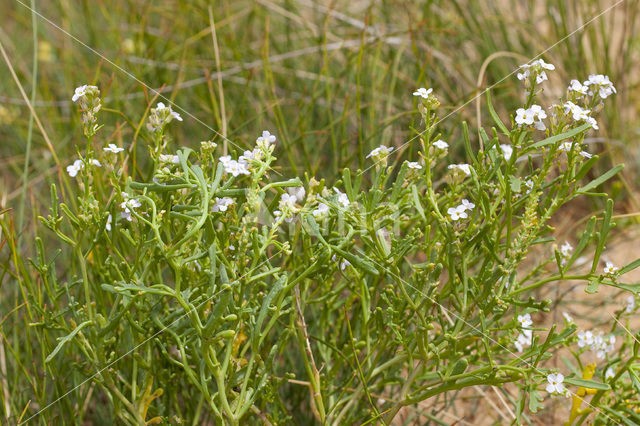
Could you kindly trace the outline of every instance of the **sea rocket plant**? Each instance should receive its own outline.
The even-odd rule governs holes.
[[[213,140],[174,149],[166,127],[182,118],[163,103],[151,108],[146,128],[138,129],[148,142],[148,157],[134,165],[121,149],[88,131],[87,144],[68,171],[76,177],[70,184],[79,187],[72,204],[61,200],[54,185],[50,216],[40,219],[73,253],[64,281],[45,251],[33,262],[43,286],[27,286],[29,305],[40,317],[29,328],[42,341],[46,371],[57,373],[56,392],[77,375],[91,381],[70,405],[86,406],[88,388],[112,405],[120,423],[151,424],[179,412],[192,423],[239,424],[265,423],[348,424],[397,422],[400,411],[425,401],[446,397],[469,386],[509,386],[515,391],[514,424],[534,423],[533,414],[542,407],[544,390],[553,395],[579,394],[581,386],[593,386],[592,416],[602,423],[627,409],[623,401],[634,397],[634,340],[615,326],[606,334],[577,328],[584,316],[565,317],[556,325],[550,309],[563,302],[565,279],[580,283],[589,294],[604,286],[637,293],[639,288],[622,280],[635,264],[601,267],[601,257],[614,213],[609,201],[603,214],[575,227],[575,249],[567,241],[558,248],[550,222],[566,202],[591,195],[620,168],[589,180],[598,157],[580,155],[586,133],[596,130],[591,120],[605,97],[616,92],[606,78],[594,77],[580,86],[572,81],[566,97],[547,114],[536,94],[553,66],[538,60],[519,70],[528,90],[527,99],[506,124],[491,107],[489,113],[497,128],[441,134],[437,128],[439,102],[431,88],[414,91],[424,131],[419,133],[408,160],[392,146],[379,145],[368,156],[377,166],[365,171],[342,170],[340,176],[318,179],[307,176],[273,181],[270,177],[279,148],[276,136],[264,130],[251,146],[219,153]],[[597,375],[581,380],[584,357],[598,358]],[[100,104],[96,89],[80,89],[77,103]],[[560,348],[566,351],[567,377],[548,369],[558,364]],[[572,263],[580,256],[592,260],[592,268],[580,271]],[[606,367],[617,373],[603,383]],[[70,370],[60,375],[59,364]]]

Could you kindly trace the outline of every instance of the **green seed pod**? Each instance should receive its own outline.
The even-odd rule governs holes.
[[[227,339],[233,338],[235,335],[236,334],[234,330],[226,330],[219,332],[216,336],[216,338]]]
[[[465,372],[468,366],[468,361],[464,358],[460,358],[455,364],[452,369],[451,374],[453,376],[461,374]]]

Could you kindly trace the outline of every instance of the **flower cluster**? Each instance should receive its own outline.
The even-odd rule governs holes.
[[[230,174],[236,177],[240,175],[247,175],[251,174],[252,162],[260,160],[265,157],[264,156],[273,152],[276,136],[269,133],[269,131],[263,131],[261,136],[256,139],[256,147],[252,150],[245,150],[243,154],[238,157],[238,160],[234,160],[230,155],[221,156],[219,160],[223,165],[225,172]]]
[[[520,80],[524,80],[526,85],[530,79],[535,78],[536,84],[540,84],[548,79],[547,75],[545,70],[555,70],[555,66],[551,64],[547,63],[541,59],[533,61],[529,64],[524,64],[519,67],[522,71],[517,74],[517,78]]]
[[[596,92],[600,97],[601,99],[605,99],[615,93],[617,93],[616,89],[610,80],[609,77],[601,74],[592,74],[579,88],[583,90],[587,88],[587,93],[592,97]],[[572,80],[572,86],[577,80]],[[580,90],[579,93],[583,93]]]
[[[564,142],[559,145],[558,150],[559,151],[568,153],[572,151],[575,147],[580,145],[573,142]],[[580,156],[587,159],[592,158],[592,154],[586,151],[582,150],[579,153]]]
[[[616,339],[614,335],[604,336],[604,333],[600,332],[596,335],[592,331],[589,330],[585,331],[581,331],[577,333],[578,341],[578,346],[581,348],[587,348],[596,353],[596,357],[600,359],[604,359],[606,355],[614,350]]]
[[[589,115],[591,111],[589,109],[585,109],[577,105],[570,101],[566,101],[563,106],[566,115],[572,117],[574,121],[580,121],[591,124],[592,127],[597,130],[599,128],[595,119]]]
[[[83,126],[85,135],[88,137],[94,136],[99,128],[97,121],[97,115],[101,108],[100,90],[96,86],[88,85],[84,85],[76,88],[71,100],[79,105],[81,113],[81,119]]]
[[[156,133],[161,133],[166,125],[175,119],[179,121],[183,121],[182,117],[177,112],[173,111],[170,105],[168,106],[161,102],[156,104],[156,108],[152,108],[147,123],[147,127],[151,132]]]

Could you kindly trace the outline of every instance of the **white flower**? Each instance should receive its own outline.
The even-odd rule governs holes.
[[[552,373],[547,376],[548,383],[545,389],[551,394],[566,395],[567,391],[563,385],[564,377],[561,373]]]
[[[532,343],[532,331],[530,330],[523,330],[523,332],[519,334],[514,344],[519,352],[523,352],[524,347],[526,346],[530,346]]]
[[[447,150],[449,146],[448,143],[440,139],[436,141],[431,145],[440,150]]]
[[[533,113],[529,110],[531,109],[518,108],[516,111],[516,115],[515,119],[516,123],[520,126],[525,125],[532,125],[534,121]]]
[[[626,305],[625,312],[628,313],[632,313],[634,310],[636,305],[635,304],[635,297],[632,295],[631,295],[627,297],[626,301]]]
[[[109,214],[106,223],[105,228],[107,231],[111,231],[112,229],[112,216],[113,215]]]
[[[256,160],[258,160],[262,158],[263,154],[261,150],[257,148],[253,149],[255,150],[245,150],[243,154],[239,157],[238,161],[247,163],[247,167],[249,167],[251,163],[251,161]],[[225,156],[225,158],[227,157],[232,158],[229,156]]]
[[[456,220],[467,218],[468,216],[463,206],[461,209],[459,205],[458,207],[453,208],[448,208],[447,212],[450,216],[452,221],[458,221]]]
[[[97,167],[101,167],[102,166],[100,162],[96,159],[92,159],[91,161],[90,159],[90,163],[95,166]]]
[[[84,86],[77,87],[73,96],[72,95],[72,100],[74,103],[78,101],[80,98],[85,96],[88,86],[86,85],[82,85]]]
[[[555,70],[555,66],[553,64],[547,63],[542,59],[539,59],[532,62],[531,61],[531,66],[539,66],[541,69],[552,70],[550,71]]]
[[[513,149],[511,145],[505,144],[501,144],[500,147],[503,153],[504,158],[508,161],[511,157],[513,152]]]
[[[164,163],[168,163],[179,164],[180,160],[178,155],[160,154],[159,157],[160,162]]]
[[[472,210],[475,206],[475,204],[471,202],[470,203],[467,199],[463,199],[461,202],[461,206],[465,209],[463,210]]]
[[[122,151],[124,151],[124,149],[119,147],[116,145],[112,143],[111,143],[107,146],[109,147],[104,147],[103,150],[109,152],[114,153],[118,153]]]
[[[525,313],[527,314],[517,316],[517,319],[520,324],[522,328],[526,328],[532,325],[534,323],[533,322],[529,313]]]
[[[414,97],[415,96],[419,96],[425,99],[428,99],[429,95],[433,90],[432,88],[427,89],[423,88],[420,88],[413,92]]]
[[[591,349],[596,352],[596,357],[600,359],[605,359],[606,355],[615,349],[615,343],[616,339],[614,335],[609,335],[608,339],[605,339],[601,333],[594,337],[594,342],[592,345]]]
[[[407,161],[408,168],[411,169],[422,169],[422,166],[417,162],[413,162]]]
[[[605,380],[607,380],[614,377],[615,376],[615,372],[612,367],[608,367],[605,373]]]
[[[593,345],[594,341],[594,337],[592,332],[590,331],[581,331],[577,333],[578,339],[578,346],[581,348],[588,346]]]
[[[566,321],[570,323],[573,322],[573,318],[566,312],[562,312],[562,314]]]
[[[73,164],[66,167],[67,173],[68,173],[70,177],[76,177],[80,170],[84,168],[84,163],[82,160],[78,159],[79,160],[75,160]]]
[[[304,199],[306,192],[303,186],[299,187],[293,187],[287,188],[288,193],[292,195],[296,198],[298,202],[302,202]]]
[[[224,165],[232,161],[232,157],[229,155],[224,155],[226,156],[222,156],[219,158],[219,162],[220,162]]]
[[[319,202],[318,207],[312,211],[312,214],[316,217],[324,216],[325,214],[329,212],[329,206],[321,202]]]
[[[348,260],[344,259],[343,260],[339,262],[339,266],[341,270],[345,270],[347,266],[351,265],[351,264]],[[335,262],[338,263],[338,259],[337,258],[335,254],[330,258]]]
[[[599,129],[597,122],[594,118],[589,116],[590,110],[584,109],[570,101],[564,103],[565,114],[571,114],[573,120],[578,121],[583,121],[590,124],[595,130]]]
[[[617,92],[615,88],[609,78],[610,77],[600,74],[596,75],[590,75],[588,80],[584,82],[584,86],[595,86],[598,91],[599,96],[604,99],[613,94]],[[592,89],[590,88],[589,94],[593,95]]]
[[[581,156],[584,158],[588,159],[592,158],[592,154],[588,152],[584,151],[580,151],[579,154]]]
[[[536,83],[539,84],[540,84],[545,81],[549,79],[548,78],[545,71],[540,71],[540,72],[536,77]]]
[[[562,257],[566,258],[570,257],[571,253],[573,249],[572,245],[570,243],[565,241],[565,242],[560,248],[560,250]]]
[[[561,144],[558,149],[560,151],[568,152],[572,150],[573,144],[572,142],[565,142]]]
[[[216,197],[215,199],[215,203],[212,208],[213,213],[214,212],[224,212],[228,210],[228,207],[235,203],[234,199],[227,197],[221,197],[223,198]]]
[[[346,193],[342,193],[339,189],[334,187],[333,189],[338,196],[338,201],[343,207],[347,207],[350,205],[350,201]]]
[[[294,210],[296,209],[295,204],[297,200],[296,196],[288,194],[289,193],[284,193],[281,197],[279,204],[280,209],[284,210],[285,208],[289,208],[290,210]]]
[[[256,143],[258,147],[263,149],[266,150],[270,145],[275,143],[276,141],[276,136],[271,134],[270,132],[266,130],[262,132],[262,136],[261,136],[256,139]]]
[[[76,88],[73,97],[72,95],[72,100],[74,103],[81,99],[85,97],[89,91],[94,90],[98,90],[97,86],[88,85],[84,85]]]
[[[173,118],[178,120],[179,121],[183,121],[183,120],[180,115],[176,112],[172,110],[171,106],[165,106],[163,102],[158,102],[157,106],[156,107],[156,111],[159,112],[166,110],[168,110],[169,115]],[[167,122],[170,121],[169,119]]]
[[[471,168],[469,164],[453,164],[448,166],[448,169],[453,170],[460,170],[467,176],[471,174]]]
[[[528,179],[524,182],[525,186],[529,189],[525,192],[528,194],[533,188],[534,183],[532,179]]]
[[[366,157],[366,158],[375,157],[385,157],[389,155],[393,150],[394,149],[393,147],[389,147],[382,145],[379,146],[379,147],[372,150]]]
[[[226,173],[229,173],[236,177],[241,174],[248,175],[250,174],[247,163],[243,161],[229,160],[223,162],[223,165]],[[221,160],[222,161],[222,157]]]
[[[139,200],[135,198],[130,198],[121,203],[120,206],[122,208],[121,217],[129,221],[133,221],[132,215],[132,211],[141,206],[141,204]],[[126,198],[129,195],[123,192],[123,196]]]
[[[539,105],[534,104],[528,109],[533,116],[535,128],[539,130],[545,130],[546,127],[542,120],[548,117],[545,110]]]
[[[577,94],[581,96],[586,95],[588,91],[588,87],[587,85],[583,85],[580,81],[573,79],[570,83],[568,90]]]
[[[605,266],[603,270],[605,275],[614,276],[618,270],[618,268],[611,262],[607,261]]]

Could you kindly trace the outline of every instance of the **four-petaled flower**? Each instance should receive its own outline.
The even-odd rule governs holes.
[[[562,257],[565,258],[569,258],[571,255],[573,248],[571,244],[569,242],[565,241],[565,242],[560,248],[560,252]]]
[[[534,323],[533,322],[529,313],[527,313],[522,315],[518,315],[517,319],[520,324],[522,328],[526,328],[532,325]]]
[[[587,95],[589,89],[588,86],[583,84],[579,81],[575,79],[572,79],[568,88],[569,91],[575,93],[581,97],[585,95]]]
[[[112,143],[111,142],[108,146],[103,148],[103,150],[109,152],[114,153],[118,153],[125,150],[123,149],[125,148],[121,148],[116,145]]]
[[[432,88],[427,89],[423,88],[420,88],[413,92],[413,93],[414,96],[418,96],[424,98],[424,99],[428,99],[430,94],[433,90]]]
[[[469,176],[471,173],[471,166],[468,164],[452,164],[448,166],[448,169],[453,170],[458,170],[462,171],[465,175]]]
[[[156,107],[156,111],[158,111],[158,112],[167,110],[169,114],[172,118],[177,120],[179,121],[183,121],[182,116],[181,118],[180,114],[172,110],[171,106],[165,106],[165,104],[161,102],[159,102]]]
[[[448,146],[449,147],[448,143],[440,139],[436,141],[431,145],[440,150],[447,150]]]
[[[350,205],[350,201],[346,193],[341,192],[339,189],[334,187],[333,189],[338,196],[338,201],[343,207],[347,207]]]
[[[76,177],[80,170],[84,168],[84,163],[82,160],[78,159],[79,160],[75,160],[73,164],[66,167],[67,173],[68,173],[70,177]]]
[[[545,130],[546,126],[542,120],[547,118],[547,114],[541,106],[534,104],[528,109],[522,108],[518,108],[516,111],[515,123],[520,127],[524,125],[529,126],[534,125],[535,128],[539,130]]]
[[[475,206],[475,204],[471,202],[464,198],[459,206],[455,207],[448,208],[447,212],[450,216],[452,221],[457,221],[460,219],[464,219],[468,217],[467,211],[471,211]]]
[[[450,216],[453,221],[458,221],[456,220],[467,218],[468,216],[464,207],[459,206],[454,208],[455,207],[448,208],[447,212]]]
[[[134,198],[129,198],[122,202],[120,206],[123,211],[121,213],[121,217],[129,221],[133,221],[132,214],[134,210],[142,205],[138,199]],[[128,194],[124,193],[123,194],[124,197],[128,197]]]
[[[508,144],[501,144],[500,147],[502,151],[503,155],[503,156],[507,161],[510,160],[511,156],[512,156],[513,150],[512,146]]]
[[[216,197],[215,199],[215,203],[212,208],[213,213],[214,212],[224,212],[228,210],[229,206],[230,206],[235,203],[234,199],[227,197],[221,197],[223,198]]]
[[[312,211],[312,213],[315,217],[319,217],[323,216],[330,211],[329,206],[321,202],[319,202],[318,207]]]
[[[547,376],[548,383],[545,389],[551,394],[557,395],[561,395],[565,396],[568,394],[568,390],[563,386],[564,376],[560,373],[552,373]]]
[[[163,154],[159,154],[159,159],[161,163],[168,163],[179,164],[180,160],[178,155]]]
[[[382,145],[372,150],[366,157],[367,158],[373,157],[376,158],[382,158],[387,156],[392,152],[394,148],[393,147],[389,147]]]
[[[422,166],[417,162],[413,162],[407,161],[408,168],[413,169],[422,169]]]
[[[603,270],[604,270],[604,274],[610,276],[614,276],[618,270],[618,267],[614,266],[613,262],[607,261],[605,266]]]

